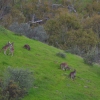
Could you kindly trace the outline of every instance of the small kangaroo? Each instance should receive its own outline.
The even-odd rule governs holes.
[[[8,40],[8,42],[5,46],[4,45],[0,51],[3,50],[5,55],[6,55],[6,51],[7,51],[11,44]]]
[[[74,71],[70,72],[69,77],[74,80],[74,79],[76,75],[76,70],[74,68]]]
[[[10,50],[9,55],[10,53],[13,57],[14,49],[14,42],[12,42],[9,47],[9,52]]]
[[[60,65],[61,69],[66,71],[67,70],[65,69],[70,70],[70,67],[66,64],[68,63],[61,63]]]
[[[22,47],[28,50],[30,50],[30,46],[27,44],[26,44]]]

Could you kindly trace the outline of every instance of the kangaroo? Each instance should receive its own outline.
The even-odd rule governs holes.
[[[70,67],[66,64],[68,63],[61,63],[60,65],[61,69],[66,71],[67,70],[65,69],[70,70]]]
[[[74,71],[70,72],[69,77],[74,80],[74,79],[76,75],[76,70],[74,68]]]
[[[9,52],[10,50],[9,55],[10,53],[13,57],[14,49],[14,42],[12,42],[9,47]]]
[[[26,44],[22,47],[28,50],[30,50],[30,46],[27,44]]]
[[[0,51],[3,50],[5,55],[6,55],[6,51],[7,51],[11,44],[8,40],[8,42],[5,46],[4,45]]]

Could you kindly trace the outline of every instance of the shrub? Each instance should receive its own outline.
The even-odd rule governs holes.
[[[62,58],[66,58],[66,54],[61,52],[57,53],[56,55]]]
[[[44,31],[44,27],[40,25],[41,26],[36,27],[33,29],[29,26],[31,25],[27,23],[23,23],[19,24],[16,22],[17,23],[12,23],[14,24],[10,25],[9,30],[13,31],[14,32],[16,33],[14,34],[20,35],[24,35],[32,39],[34,39],[38,40],[42,42],[45,42],[48,38],[48,37],[45,30]]]
[[[10,80],[14,80],[14,82],[19,83],[17,84],[21,87],[19,88],[25,88],[27,92],[32,86],[33,84],[33,76],[32,72],[27,69],[15,68],[8,67],[7,70],[8,71],[4,74],[6,74],[4,78],[5,80],[4,81],[6,86],[8,84]]]
[[[5,28],[0,25],[0,32],[7,34],[6,33],[6,32]]]
[[[23,97],[25,94],[29,92],[29,90],[33,85],[33,73],[27,69],[15,68],[8,67],[4,75],[4,79],[1,87],[2,89],[2,98],[6,97],[7,98],[16,98],[14,99],[19,100],[19,98]],[[5,100],[11,100],[9,99],[2,99]]]
[[[82,56],[83,52],[84,51],[81,51],[78,47],[74,46],[69,49],[65,51],[67,52],[78,55]]]
[[[34,28],[34,32],[33,39],[40,40],[38,41],[45,42],[48,38],[48,37],[46,33],[46,31],[45,31],[43,26],[39,26]]]
[[[93,65],[93,64],[95,61],[95,55],[91,54],[86,54],[88,55],[85,55],[83,59],[86,64]]]
[[[14,34],[21,35],[27,35],[30,29],[30,25],[28,23],[24,23],[18,24],[18,22],[17,22],[13,23],[13,24],[9,26],[9,30],[13,31],[14,32],[16,33]]]

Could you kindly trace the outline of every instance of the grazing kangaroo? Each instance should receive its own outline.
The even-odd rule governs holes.
[[[6,51],[7,51],[11,44],[9,41],[5,46],[4,45],[0,51],[3,50],[4,50],[4,54],[6,55]]]
[[[26,44],[22,47],[28,50],[30,50],[30,46],[27,44]]]
[[[10,52],[8,53],[11,54],[13,57],[14,49],[14,43],[12,42],[9,47]]]
[[[66,71],[67,70],[65,69],[70,70],[70,67],[66,64],[68,63],[61,63],[60,65],[61,69]]]
[[[74,79],[76,75],[76,70],[74,68],[74,71],[70,72],[69,77],[74,80]]]

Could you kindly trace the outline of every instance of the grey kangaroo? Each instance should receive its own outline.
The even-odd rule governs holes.
[[[60,65],[61,69],[67,71],[65,70],[70,70],[70,67],[66,64],[68,63],[61,63]]]
[[[3,49],[5,56],[6,54],[6,52],[9,48],[11,44],[8,40],[8,42],[5,46],[4,45],[0,51],[0,53]]]
[[[9,47],[9,55],[10,53],[13,57],[14,49],[14,43],[12,42]]]
[[[69,77],[74,80],[74,79],[76,75],[76,70],[74,68],[74,71],[70,72]]]

